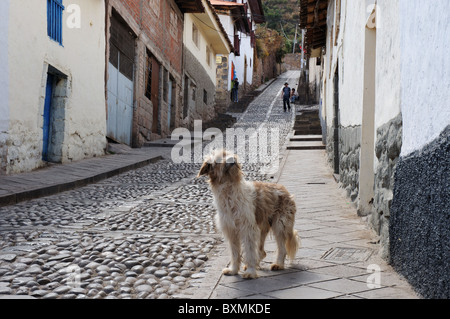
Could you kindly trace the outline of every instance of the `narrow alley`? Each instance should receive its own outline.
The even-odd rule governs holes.
[[[250,297],[262,298],[393,298],[416,297],[408,285],[377,256],[373,237],[339,189],[326,165],[324,150],[287,150],[296,112],[284,112],[279,94],[284,81],[294,85],[298,77],[298,71],[290,71],[272,82],[248,107],[235,124],[235,128],[261,127],[268,123],[279,130],[279,150],[272,150],[271,160],[279,163],[281,170],[273,175],[262,173],[261,165],[244,162],[244,170],[248,179],[279,182],[285,185],[295,195],[298,202],[297,227],[303,242],[296,259],[285,271],[271,272],[261,269],[262,278],[254,281],[242,281],[240,277],[226,278],[220,276],[221,269],[226,266],[228,253],[224,249],[224,243],[214,224],[215,210],[207,183],[204,179],[195,178],[199,167],[197,163],[174,164],[170,158],[170,148],[154,147],[145,148],[140,151],[157,154],[163,159],[147,165],[101,181],[68,191],[26,201],[0,208],[0,295],[23,298],[226,298]],[[380,286],[369,289],[367,267],[368,262],[380,265],[381,278]],[[274,244],[269,240],[267,247],[269,254],[265,261],[269,263],[273,257]],[[54,176],[49,168],[46,183],[50,182]],[[79,170],[86,170],[81,161]],[[15,175],[24,179],[25,174]]]

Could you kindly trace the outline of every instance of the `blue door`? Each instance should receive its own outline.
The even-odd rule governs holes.
[[[42,158],[44,161],[48,161],[48,152],[49,144],[50,128],[51,108],[51,104],[53,93],[53,82],[54,76],[48,73],[47,80],[45,98],[44,110],[43,115],[43,141]]]

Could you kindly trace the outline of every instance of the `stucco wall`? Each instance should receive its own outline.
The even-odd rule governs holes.
[[[381,126],[397,116],[400,112],[400,94],[401,90],[400,81],[400,72],[401,58],[400,54],[399,5],[399,0],[377,0],[377,24],[376,31],[377,35],[376,40],[377,42],[376,55],[376,101],[375,124],[375,129]]]
[[[449,235],[450,237],[448,215],[449,201],[450,115],[449,101],[450,97],[450,59],[448,58],[450,25],[448,21],[448,13],[450,9],[450,2],[443,0],[436,0],[431,3],[414,0],[399,0],[400,23],[401,73],[401,85],[400,102],[403,119],[403,145],[395,173],[394,188],[389,229],[391,262],[424,297],[431,298],[450,298],[450,289],[448,280],[450,276]]]
[[[10,22],[8,48],[9,70],[9,102],[10,120],[8,150],[8,173],[31,170],[41,165],[43,112],[48,65],[52,66],[67,76],[69,90],[65,107],[66,133],[63,144],[63,162],[104,154],[106,146],[105,96],[104,91],[105,45],[105,7],[103,1],[78,0],[81,22],[80,28],[69,28],[66,22],[70,15],[66,9],[63,16],[63,47],[47,36],[47,6],[37,1],[27,0],[25,1],[13,1],[10,5]]]
[[[2,97],[0,100],[0,174],[6,173],[7,157],[7,148],[6,144],[7,140],[9,125],[9,107],[8,103],[9,95],[9,75],[8,52],[7,45],[0,45],[0,97]],[[0,21],[0,43],[8,43],[8,37],[9,15],[4,13],[4,17]],[[0,1],[0,12],[9,12],[9,0]]]
[[[401,155],[405,156],[418,149],[437,138],[449,123],[450,115],[450,61],[449,57],[450,43],[448,39],[450,32],[450,25],[448,21],[448,12],[450,12],[450,2],[446,0],[437,0],[432,3],[415,0],[410,1],[400,0],[401,48],[402,52],[401,61],[401,76],[402,80],[401,103],[404,129],[403,146]]]
[[[207,64],[206,47],[208,43],[203,34],[203,28],[206,27],[202,22],[195,18],[193,14],[185,14],[184,31],[184,44],[186,48],[193,54],[201,65],[205,70],[207,74],[211,81],[216,82],[216,69],[215,54],[211,47],[210,49],[211,51],[210,61],[210,65]],[[198,42],[198,46],[193,43],[192,39],[192,24],[195,24],[199,31]]]

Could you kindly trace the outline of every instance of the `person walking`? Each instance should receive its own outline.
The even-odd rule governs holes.
[[[291,109],[290,102],[291,92],[291,88],[290,88],[288,83],[286,82],[284,85],[283,90],[282,88],[281,96],[283,100],[283,106],[284,112],[286,112],[288,108],[289,112]]]
[[[232,82],[232,101],[237,103],[238,101],[238,95],[239,83],[238,78],[235,78]]]

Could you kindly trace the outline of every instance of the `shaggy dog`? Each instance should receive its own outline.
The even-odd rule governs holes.
[[[283,270],[286,255],[293,260],[299,247],[299,238],[294,227],[296,208],[294,200],[285,187],[274,183],[252,182],[245,180],[237,156],[226,151],[222,150],[215,152],[205,160],[197,176],[209,175],[209,181],[218,213],[216,217],[218,225],[229,243],[231,252],[231,262],[230,267],[223,270],[224,275],[237,275],[239,270],[241,261],[241,243],[244,251],[244,269],[243,278],[256,278],[260,261],[266,256],[264,245],[267,234],[271,230],[276,240],[278,249],[276,263],[271,265],[270,270]]]

